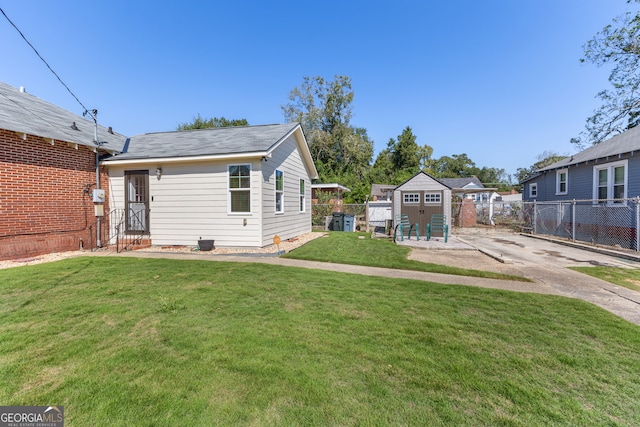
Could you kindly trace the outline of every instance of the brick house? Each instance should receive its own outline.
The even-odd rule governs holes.
[[[46,253],[89,248],[92,241],[95,247],[97,237],[95,207],[93,196],[98,177],[105,194],[104,202],[99,204],[108,212],[109,198],[107,169],[96,167],[99,156],[121,151],[127,138],[101,126],[97,127],[98,144],[94,143],[96,130],[93,122],[44,101],[19,89],[0,83],[0,260],[26,258]]]

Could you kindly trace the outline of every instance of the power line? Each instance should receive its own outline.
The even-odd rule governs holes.
[[[87,109],[74,93],[70,89],[63,81],[60,77],[52,68],[25,36],[15,24],[11,20],[0,6],[0,11],[7,21],[11,24],[24,40],[32,49],[36,54],[59,81],[73,97],[79,104],[84,110],[83,115],[89,115],[94,121],[98,121],[96,116],[97,110],[91,110]]]

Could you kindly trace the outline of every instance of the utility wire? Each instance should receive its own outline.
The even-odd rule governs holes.
[[[7,21],[11,24],[24,40],[32,49],[59,81],[73,97],[79,104],[84,110],[84,114],[89,115],[95,122],[97,119],[94,113],[96,110],[92,111],[86,108],[78,98],[63,81],[60,77],[52,68],[25,36],[15,24],[11,20],[0,6],[0,11]]]

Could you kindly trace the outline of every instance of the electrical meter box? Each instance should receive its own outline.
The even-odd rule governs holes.
[[[104,189],[97,189],[93,190],[93,202],[96,203],[104,203],[106,198],[105,191]]]

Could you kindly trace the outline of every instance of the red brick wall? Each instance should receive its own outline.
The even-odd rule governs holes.
[[[474,201],[470,199],[462,199],[462,203],[460,211],[460,219],[459,221],[460,227],[472,227],[477,225],[477,217],[475,205]]]
[[[23,141],[22,134],[0,129],[0,259],[12,259],[30,257],[46,253],[74,250],[80,249],[81,241],[88,250],[90,243],[89,226],[95,223],[94,209],[91,194],[96,182],[95,169],[95,154],[89,147],[73,145],[57,140],[51,145],[52,140],[30,135]],[[106,170],[101,169],[101,188],[106,190],[108,177]]]

